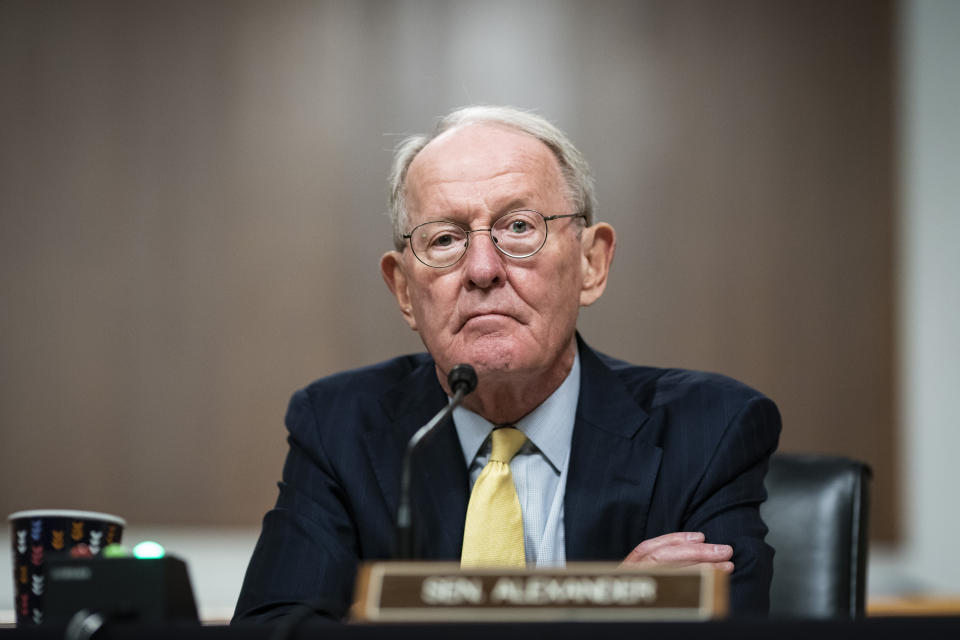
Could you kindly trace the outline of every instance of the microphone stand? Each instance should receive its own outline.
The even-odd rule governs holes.
[[[395,530],[397,550],[396,557],[401,560],[409,560],[414,558],[413,547],[412,515],[410,500],[411,470],[412,454],[424,438],[428,435],[443,421],[448,418],[453,411],[462,401],[464,397],[475,389],[477,384],[476,373],[470,365],[461,364],[453,368],[448,376],[448,382],[454,391],[453,399],[425,425],[415,432],[408,442],[403,458],[398,509]]]

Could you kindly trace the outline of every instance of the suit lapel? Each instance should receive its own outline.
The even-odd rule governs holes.
[[[459,558],[467,499],[468,477],[461,447],[451,420],[437,426],[432,435],[421,443],[413,457],[411,500],[418,556],[428,558]],[[429,359],[381,397],[380,405],[385,415],[385,419],[370,422],[364,432],[365,445],[390,515],[394,520],[399,499],[399,481],[403,456],[409,438],[447,403],[447,397],[438,383],[433,360]],[[423,537],[430,537],[429,545],[423,543]]]
[[[621,559],[645,537],[646,520],[663,450],[642,437],[653,430],[641,430],[649,418],[619,377],[588,347],[578,338],[581,360],[581,389],[572,441],[564,503],[564,516],[567,560]]]

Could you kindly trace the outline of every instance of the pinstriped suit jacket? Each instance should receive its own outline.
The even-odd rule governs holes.
[[[621,560],[642,540],[675,531],[704,531],[709,542],[732,544],[736,569],[731,579],[731,607],[734,613],[767,611],[773,551],[764,541],[766,530],[757,509],[766,496],[763,480],[780,432],[780,416],[773,402],[743,384],[713,373],[634,366],[592,351],[578,336],[581,364],[581,386],[564,498],[567,560]],[[350,604],[357,561],[390,558],[393,545],[393,528],[403,450],[409,437],[447,402],[428,354],[420,354],[325,378],[294,394],[287,415],[289,449],[277,504],[266,514],[235,612],[235,620],[267,621],[287,613],[298,602],[307,601],[333,617],[342,617]],[[413,492],[416,549],[423,559],[459,559],[469,482],[455,428],[446,424],[416,452]]]

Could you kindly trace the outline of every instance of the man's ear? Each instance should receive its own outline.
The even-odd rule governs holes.
[[[397,251],[389,251],[382,256],[380,263],[381,274],[386,284],[397,301],[401,312],[411,329],[417,330],[416,320],[413,314],[407,275],[404,267],[401,253]]]
[[[580,306],[588,306],[594,303],[602,294],[605,289],[611,263],[615,254],[616,236],[613,227],[606,223],[598,223],[583,230],[581,241],[582,257],[582,287],[580,295]]]

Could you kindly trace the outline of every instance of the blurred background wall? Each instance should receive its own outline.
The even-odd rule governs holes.
[[[959,590],[960,566],[940,563],[931,546],[942,542],[952,492],[942,480],[960,443],[949,427],[949,392],[958,387],[956,214],[957,46],[949,43],[960,24],[956,3],[929,1],[636,1],[48,2],[2,0],[0,15],[0,511],[57,506],[106,510],[174,536],[239,534],[241,552],[220,561],[242,573],[259,518],[272,505],[285,449],[282,415],[291,392],[317,377],[421,348],[398,314],[377,270],[377,259],[390,245],[385,182],[392,148],[404,134],[428,130],[438,116],[464,103],[504,103],[537,110],[565,129],[593,163],[602,218],[617,227],[620,244],[608,293],[581,316],[580,330],[593,346],[634,362],[717,370],[741,379],[776,399],[784,417],[781,450],[833,452],[866,460],[876,469],[873,537],[909,563],[918,583]]]

